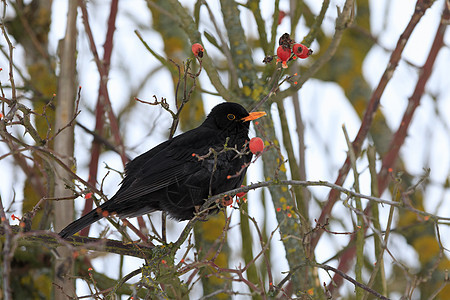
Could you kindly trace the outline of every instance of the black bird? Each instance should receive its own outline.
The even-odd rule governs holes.
[[[187,220],[193,218],[198,209],[210,195],[215,195],[239,187],[244,179],[247,163],[251,162],[252,154],[244,146],[248,140],[249,121],[254,120],[265,115],[264,111],[248,113],[244,107],[236,103],[227,102],[215,106],[202,124],[198,127],[162,143],[131,161],[125,166],[125,176],[120,188],[112,198],[79,219],[73,222],[63,229],[59,234],[63,238],[70,236],[100,219],[105,215],[116,214],[121,218],[134,217],[157,211],[166,211],[171,218],[178,220]],[[225,143],[228,147],[236,147],[240,151],[246,151],[246,155],[239,155],[234,150],[223,151]],[[216,159],[210,151],[212,147],[218,154]]]

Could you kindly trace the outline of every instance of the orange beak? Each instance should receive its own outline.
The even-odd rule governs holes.
[[[258,112],[252,112],[248,114],[250,115],[241,119],[241,120],[245,122],[246,121],[256,120],[257,119],[266,115],[266,113],[262,111]]]

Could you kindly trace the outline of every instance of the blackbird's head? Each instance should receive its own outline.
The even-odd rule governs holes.
[[[216,129],[225,130],[232,130],[236,128],[249,128],[249,121],[254,120],[267,114],[264,112],[254,112],[248,113],[246,109],[241,105],[237,103],[230,102],[226,102],[218,105],[214,107],[203,124],[212,127]]]

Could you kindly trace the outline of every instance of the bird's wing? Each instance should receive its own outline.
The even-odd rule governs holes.
[[[122,186],[115,196],[114,196],[116,203],[127,201],[131,199],[135,199],[158,190],[185,179],[202,168],[202,162],[192,155],[193,153],[201,155],[206,154],[211,146],[221,146],[216,132],[203,128],[199,127],[163,143],[159,145],[135,159],[129,168],[127,165],[126,177]]]

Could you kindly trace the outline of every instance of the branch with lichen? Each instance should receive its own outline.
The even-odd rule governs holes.
[[[369,102],[357,135],[351,144],[353,148],[356,156],[358,156],[361,150],[362,145],[367,136],[376,112],[379,108],[381,97],[398,64],[406,44],[413,31],[426,11],[431,5],[433,1],[429,1],[417,0],[416,9],[405,29],[398,39],[396,47],[392,53],[387,66],[376,88],[373,93]],[[328,217],[337,199],[338,194],[331,190],[326,203],[322,210],[319,220],[321,222]],[[348,156],[344,164],[339,171],[339,175],[335,182],[337,185],[342,185],[345,180],[350,169],[350,160]],[[317,244],[320,238],[320,232],[313,240],[313,245]]]
[[[189,14],[187,14],[185,9],[178,1],[174,0],[168,0],[168,1],[173,9],[173,13],[175,14],[179,21],[179,23],[185,31],[192,43],[199,42],[201,41],[201,35],[198,30],[195,22]],[[211,58],[207,54],[203,59],[203,66],[212,84],[220,95],[225,99],[229,101],[236,99],[235,95],[224,86],[217,71],[217,69],[214,65]]]

